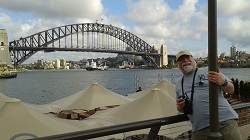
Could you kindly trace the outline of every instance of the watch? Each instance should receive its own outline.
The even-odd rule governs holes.
[[[221,85],[220,86],[224,87],[225,86],[229,83],[228,82],[225,78],[225,82]]]

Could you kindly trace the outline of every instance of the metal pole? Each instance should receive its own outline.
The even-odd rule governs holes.
[[[217,0],[208,0],[208,67],[209,71],[217,71]],[[219,131],[218,111],[218,87],[217,85],[210,82],[209,83],[209,104],[210,118],[210,122],[209,133],[207,137],[208,140],[221,140],[223,139],[221,134]]]

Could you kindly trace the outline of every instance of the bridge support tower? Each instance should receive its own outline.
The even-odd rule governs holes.
[[[163,44],[162,43],[160,51],[161,55],[160,62],[160,67],[162,68],[163,67],[167,67],[168,63],[168,58],[167,45]]]
[[[0,65],[6,65],[10,66],[12,65],[11,62],[9,50],[8,41],[8,37],[7,33],[5,29],[0,29]]]

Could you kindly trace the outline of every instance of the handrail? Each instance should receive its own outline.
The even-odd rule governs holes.
[[[155,126],[159,126],[171,124],[185,121],[189,120],[187,116],[183,114],[178,115],[174,116],[160,118],[142,121],[135,122],[124,124],[117,125],[104,127],[86,130],[68,133],[50,136],[44,137],[36,138],[33,140],[72,140],[87,139],[94,138],[111,135],[120,133],[149,128],[153,128]],[[157,132],[156,136],[158,134]]]
[[[71,140],[88,139],[106,136],[121,133],[138,130],[149,128],[151,128],[150,132],[148,136],[148,139],[154,139],[158,133],[160,126],[172,124],[181,122],[189,120],[189,118],[184,114],[180,114],[173,116],[160,118],[147,120],[129,123],[104,127],[74,132],[61,134],[50,136],[43,137],[32,139],[35,140]],[[232,106],[234,110],[239,111],[241,110],[250,108],[250,103],[244,103],[246,104],[232,105]]]

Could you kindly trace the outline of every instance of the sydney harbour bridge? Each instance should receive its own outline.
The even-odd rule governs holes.
[[[175,59],[175,55],[167,55],[167,51],[162,44],[160,52],[139,37],[130,32],[120,28],[110,25],[102,24],[97,22],[95,23],[88,23],[74,24],[57,27],[39,32],[32,35],[26,37],[22,37],[18,40],[10,41],[9,44],[9,50],[12,63],[15,66],[22,64],[26,60],[39,51],[50,52],[59,51],[92,52],[112,53],[123,54],[131,54],[137,56],[142,56],[142,57],[148,65],[155,67],[161,67],[168,64],[169,62],[173,63]]]

